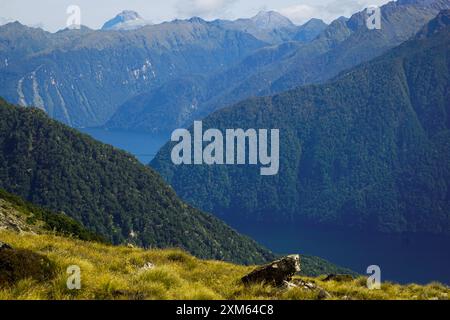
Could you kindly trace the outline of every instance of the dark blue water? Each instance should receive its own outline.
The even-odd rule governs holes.
[[[253,223],[243,225],[234,224],[233,226],[242,233],[246,234],[275,252],[285,254],[298,253],[317,256],[321,257],[338,265],[349,268],[364,275],[369,265],[379,265],[382,273],[382,279],[400,283],[412,283],[427,284],[435,280],[450,285],[450,236],[445,236],[408,234],[398,235],[390,235],[378,233],[371,233],[296,225],[257,224]]]
[[[88,134],[97,140],[114,146],[118,148],[129,152],[134,155],[144,164],[148,164],[155,156],[159,150],[170,138],[170,134],[157,134],[133,132],[101,129],[99,128],[84,128],[79,130],[84,133]]]
[[[424,284],[433,281],[439,281],[450,285],[450,237],[429,235],[393,235],[379,234],[322,228],[300,225],[268,225],[252,223],[229,223],[240,232],[248,235],[275,252],[285,254],[298,253],[319,256],[341,266],[349,268],[364,275],[369,265],[377,265],[381,267],[382,279],[403,283],[417,283]],[[153,159],[157,152],[169,138],[170,134],[162,135],[105,130],[101,129],[82,129],[83,132],[102,142],[107,143],[134,154],[142,163],[147,164]]]

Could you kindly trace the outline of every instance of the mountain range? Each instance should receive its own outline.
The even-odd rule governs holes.
[[[141,92],[157,87],[176,76],[216,73],[266,44],[247,33],[229,30],[216,26],[196,18],[189,20],[178,20],[158,25],[152,25],[129,31],[98,31],[83,27],[79,30],[62,30],[56,33],[51,33],[22,25],[17,22],[0,27],[0,95],[12,102],[25,106],[31,105],[46,111],[51,117],[75,127],[97,126],[106,123],[120,105]]]
[[[280,173],[273,177],[261,176],[258,167],[246,165],[235,166],[231,165],[173,165],[170,154],[173,143],[166,144],[151,164],[174,188],[182,198],[195,206],[216,214],[227,221],[255,221],[291,223],[295,221],[387,232],[409,232],[450,233],[450,89],[450,11],[445,9],[413,38],[376,59],[344,72],[329,82],[323,84],[306,86],[274,96],[250,99],[220,110],[203,120],[203,130],[214,128],[221,130],[232,128],[276,128],[280,130]]]
[[[414,35],[441,10],[450,8],[450,0],[434,0],[432,1],[403,1],[391,2],[381,7],[382,21],[382,30],[369,30],[366,25],[367,14],[365,10],[355,14],[349,19],[338,19],[327,26],[313,20],[303,28],[308,30],[308,25],[318,25],[317,29],[318,33],[306,37],[300,32],[296,36],[310,41],[287,41],[274,45],[264,46],[224,71],[210,75],[181,77],[149,90],[125,102],[106,124],[106,128],[155,132],[156,131],[171,131],[176,128],[187,127],[195,120],[200,120],[214,111],[249,97],[269,95],[277,93],[303,85],[325,82],[345,70],[372,59],[399,45]]]
[[[315,37],[327,26],[323,21],[314,19],[312,23],[308,23],[302,26],[295,26],[289,19],[274,11],[261,11],[254,17],[247,19],[238,19],[233,21],[223,20],[216,20],[211,23],[232,30],[237,30],[248,33],[254,36],[254,37],[271,45],[282,43],[288,41],[297,40],[296,38],[307,40],[308,37],[301,38],[303,34],[308,33],[310,37]]]
[[[278,34],[285,31],[293,38],[298,30],[303,38],[313,37],[323,28],[317,21],[303,28],[294,25],[286,18],[272,12],[262,12],[252,19],[208,22],[196,17],[186,20],[178,20],[152,25],[133,11],[124,11],[105,23],[100,31],[83,26],[78,30],[64,29],[52,34],[38,28],[27,27],[18,22],[10,23],[0,27],[0,95],[12,102],[24,106],[34,106],[44,110],[53,118],[75,127],[91,127],[105,124],[115,113],[120,106],[141,93],[155,90],[171,81],[186,77],[204,77],[224,71],[258,49],[278,41]],[[186,105],[180,103],[180,118],[190,118],[190,114],[195,111],[195,100]]]
[[[109,129],[156,132],[164,133],[180,127],[184,127],[216,110],[249,97],[278,93],[302,85],[326,81],[344,70],[376,57],[408,39],[441,10],[450,8],[450,0],[400,0],[381,7],[383,29],[369,31],[366,26],[366,12],[362,11],[347,19],[340,18],[328,25],[317,19],[312,19],[302,26],[296,26],[287,18],[273,11],[262,12],[249,19],[206,21],[198,17],[152,25],[133,11],[124,11],[103,25],[102,30],[93,30],[83,26],[78,30],[65,29],[55,33],[46,32],[38,28],[31,28],[16,22],[0,26],[0,95],[10,102],[25,106],[33,106],[45,110],[51,117],[74,127],[89,127],[104,126]]]

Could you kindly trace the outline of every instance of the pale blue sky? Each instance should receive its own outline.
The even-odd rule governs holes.
[[[126,9],[138,11],[142,17],[155,23],[171,20],[175,18],[186,18],[194,16],[199,16],[208,20],[219,18],[231,19],[253,16],[261,10],[275,10],[287,16],[296,23],[300,24],[313,17],[323,19],[328,22],[342,15],[347,16],[370,5],[380,5],[389,1],[385,0],[0,0],[0,24],[6,20],[17,20],[25,24],[33,26],[40,26],[48,30],[53,31],[64,28],[67,20],[66,10],[69,5],[78,5],[81,9],[82,24],[94,28],[100,28],[105,21],[111,18],[121,11]]]

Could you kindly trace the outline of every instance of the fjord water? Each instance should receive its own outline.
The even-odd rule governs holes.
[[[134,132],[118,130],[111,130],[100,128],[81,128],[80,131],[103,143],[109,144],[115,147],[128,152],[136,156],[137,159],[144,164],[149,164],[159,150],[170,138],[170,134],[157,134],[138,132]]]
[[[378,265],[381,269],[382,281],[391,281],[404,284],[411,283],[427,284],[433,281],[438,281],[450,285],[450,236],[415,234],[407,234],[397,235],[378,233],[343,230],[298,224],[282,224],[284,225],[256,223],[229,223],[239,231],[251,237],[268,248],[275,252],[285,254],[297,253],[318,256],[338,265],[349,268],[361,274],[366,274],[367,267],[371,265]]]

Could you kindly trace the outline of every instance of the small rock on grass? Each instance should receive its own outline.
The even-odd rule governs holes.
[[[142,266],[141,271],[145,271],[150,270],[155,268],[155,265],[153,263],[149,262],[148,262],[146,263],[145,263],[143,267]]]

